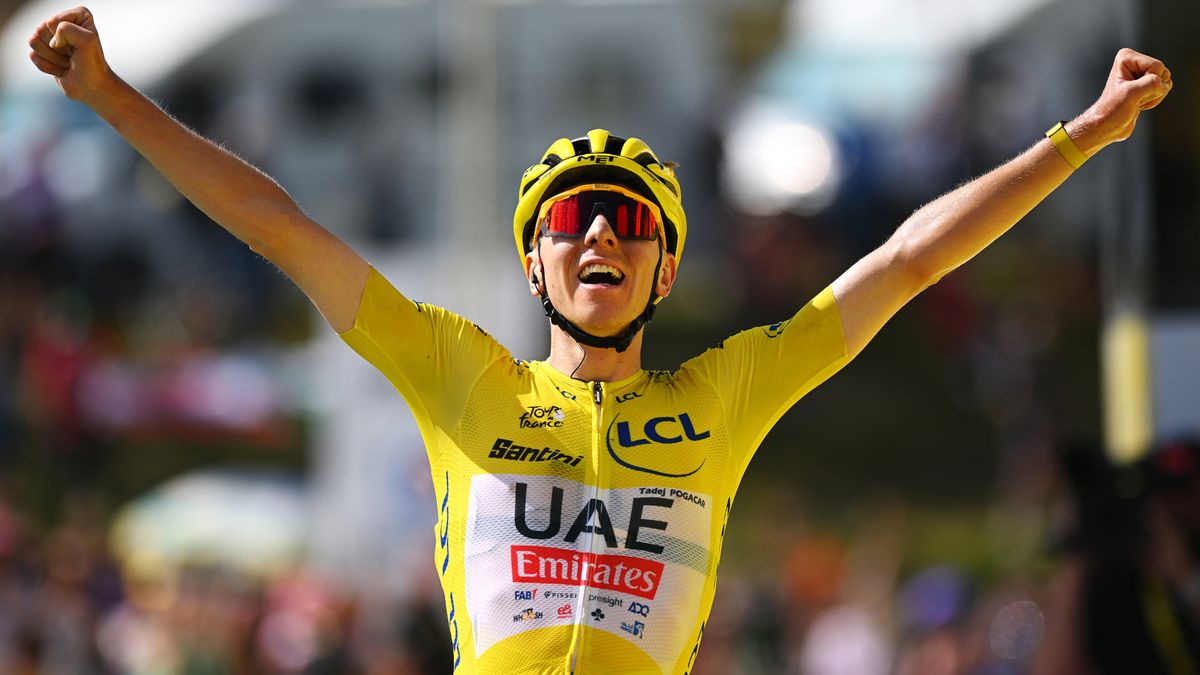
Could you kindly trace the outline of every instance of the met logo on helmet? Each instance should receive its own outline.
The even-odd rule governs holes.
[[[689,441],[700,441],[711,437],[711,430],[697,431],[687,412],[674,416],[653,417],[645,422],[640,431],[640,435],[636,437],[629,421],[618,421],[619,415],[611,421],[606,437],[607,447],[611,457],[620,465],[633,470],[666,477],[685,477],[695,474],[704,464],[704,459],[692,470],[679,473],[674,473],[637,465],[617,453],[613,446],[613,431],[615,426],[618,446],[629,449],[652,444],[674,444]]]
[[[616,158],[615,156],[603,154],[591,154],[587,155],[583,155],[578,158],[578,161],[589,161],[598,164],[605,164],[614,162]]]

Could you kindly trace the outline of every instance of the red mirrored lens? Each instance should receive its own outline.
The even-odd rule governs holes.
[[[587,191],[566,197],[551,204],[542,225],[543,234],[572,237],[582,236],[590,226],[596,215],[603,213],[617,237],[654,240],[657,233],[657,223],[650,208],[636,199],[616,192],[596,191]]]

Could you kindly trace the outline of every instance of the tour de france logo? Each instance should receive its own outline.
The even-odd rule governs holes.
[[[565,412],[561,407],[552,405],[546,406],[533,405],[528,407],[520,416],[518,420],[519,428],[525,429],[548,428],[562,428],[565,423]]]

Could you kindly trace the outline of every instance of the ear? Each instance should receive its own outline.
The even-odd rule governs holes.
[[[676,279],[677,269],[676,257],[672,254],[664,254],[663,261],[659,273],[659,277],[655,289],[658,296],[664,298],[668,296]]]
[[[525,273],[529,289],[532,296],[539,297],[544,286],[545,280],[540,278],[537,274],[538,269],[540,266],[536,249],[525,255]]]

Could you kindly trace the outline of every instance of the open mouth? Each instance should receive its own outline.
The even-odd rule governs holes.
[[[610,266],[601,264],[589,264],[581,270],[578,277],[581,282],[585,284],[594,284],[612,286],[620,285],[624,277],[620,271]]]

